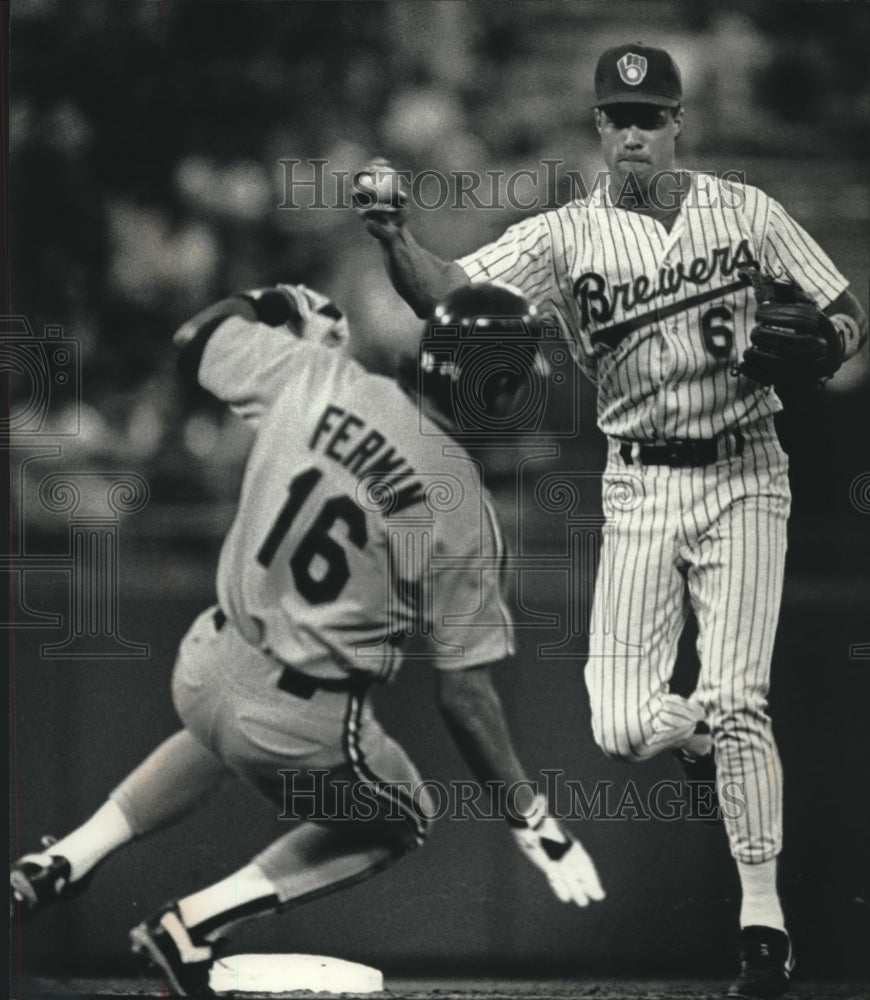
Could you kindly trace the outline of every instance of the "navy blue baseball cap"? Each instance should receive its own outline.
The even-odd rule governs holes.
[[[608,49],[600,56],[595,73],[596,106],[630,103],[656,105],[675,108],[681,104],[682,88],[680,72],[670,55],[666,51],[639,43],[618,45]]]

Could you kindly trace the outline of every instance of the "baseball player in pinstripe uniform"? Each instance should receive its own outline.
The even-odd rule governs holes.
[[[634,43],[606,50],[596,68],[594,117],[608,174],[591,193],[557,210],[532,216],[509,228],[500,239],[454,262],[444,262],[418,245],[404,224],[402,192],[366,184],[359,207],[370,231],[383,245],[392,282],[421,315],[446,290],[470,281],[501,279],[518,286],[572,341],[577,364],[597,387],[598,424],[609,441],[604,483],[605,532],[593,610],[587,678],[595,740],[608,755],[637,763],[667,748],[678,752],[690,774],[741,789],[744,808],[721,812],[742,884],[740,973],[730,996],[782,996],[793,962],[776,885],[776,860],[782,845],[781,767],[766,706],[773,641],[780,606],[790,500],[787,463],[772,422],[782,404],[763,367],[769,344],[793,347],[792,374],[829,375],[866,340],[866,319],[835,265],[778,202],[755,187],[675,168],[675,144],[683,125],[680,72],[665,51]],[[687,699],[669,691],[677,642],[691,607],[699,624],[700,681]],[[613,616],[610,629],[595,628],[607,605]],[[818,368],[804,361],[812,352]]]
[[[429,365],[404,385],[368,373],[339,347],[348,339],[344,317],[329,300],[301,286],[281,286],[222,301],[183,326],[176,336],[184,373],[257,427],[236,516],[222,549],[217,576],[218,604],[199,615],[181,643],[173,677],[173,698],[183,726],[116,788],[95,815],[65,838],[17,861],[11,875],[12,898],[21,919],[83,889],[96,865],[118,847],[177,817],[230,772],[249,782],[296,824],[245,866],[216,884],[169,905],[131,931],[132,944],[162,967],[175,994],[207,994],[217,935],[240,919],[281,910],[370,876],[425,840],[433,805],[408,754],[379,726],[370,705],[370,687],[393,676],[407,645],[437,668],[439,703],[448,728],[479,781],[494,781],[519,848],[543,871],[559,900],[581,904],[604,897],[592,862],[580,844],[565,834],[533,792],[515,752],[488,668],[513,654],[513,628],[501,594],[501,534],[476,466],[449,434],[457,431],[450,399],[456,366]],[[445,298],[440,320],[463,317],[458,336],[472,346],[478,334],[467,318],[493,312],[486,336],[509,327],[522,334],[513,374],[496,372],[486,385],[483,416],[506,416],[535,372],[534,315],[521,295],[502,286],[484,285]]]

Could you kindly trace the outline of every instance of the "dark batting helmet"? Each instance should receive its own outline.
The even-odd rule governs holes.
[[[537,429],[543,410],[543,377],[548,369],[540,350],[541,324],[536,308],[516,288],[500,282],[468,284],[453,291],[436,304],[421,341],[416,368],[416,390],[462,433]]]

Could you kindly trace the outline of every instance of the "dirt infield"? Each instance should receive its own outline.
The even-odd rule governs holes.
[[[589,997],[597,1000],[719,1000],[725,995],[728,983],[724,981],[650,980],[591,979],[587,980],[437,980],[388,979],[384,993],[339,994],[347,1000],[462,1000],[564,1000]],[[155,979],[81,977],[68,979],[31,979],[20,982],[18,993],[13,991],[9,1000],[47,1000],[58,997],[80,1000],[143,997],[165,998],[167,994],[164,984]],[[866,1000],[870,995],[870,983],[795,983],[788,995],[789,1000]],[[306,998],[335,996],[335,994],[296,991],[283,993],[227,993],[223,996],[242,996],[249,1000],[276,1000],[280,998]]]

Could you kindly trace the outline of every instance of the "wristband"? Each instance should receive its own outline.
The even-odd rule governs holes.
[[[828,317],[833,325],[839,337],[841,349],[841,358],[848,358],[858,351],[861,341],[861,332],[858,322],[849,314],[838,313]]]

